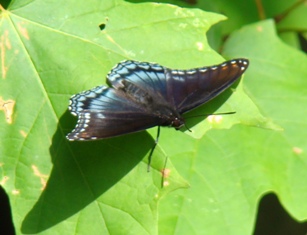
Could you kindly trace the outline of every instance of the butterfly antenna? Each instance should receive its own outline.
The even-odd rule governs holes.
[[[148,163],[147,172],[150,172],[150,167],[151,163],[152,155],[158,143],[159,138],[160,134],[160,126],[158,126],[157,136],[153,147],[152,148],[148,158]]]
[[[189,132],[193,132],[192,131],[186,124],[185,122],[184,126]]]

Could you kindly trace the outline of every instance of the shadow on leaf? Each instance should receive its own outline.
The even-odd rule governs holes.
[[[53,137],[50,152],[52,157],[53,167],[49,180],[45,188],[37,202],[32,209],[27,215],[22,224],[22,232],[28,234],[37,233],[47,229],[63,221],[81,210],[94,201],[112,187],[133,169],[147,154],[153,144],[153,140],[149,134],[145,132],[141,132],[98,141],[78,142],[70,142],[66,140],[64,131],[73,129],[67,126],[72,122],[70,113],[66,112],[61,118],[56,132]],[[146,172],[146,167],[144,167],[144,175]]]

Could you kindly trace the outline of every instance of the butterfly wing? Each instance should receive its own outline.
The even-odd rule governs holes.
[[[66,137],[71,140],[81,140],[106,138],[142,130],[158,125],[170,125],[174,126],[174,121],[181,120],[179,115],[188,111],[206,102],[220,94],[238,79],[248,67],[248,60],[244,59],[234,59],[218,65],[188,70],[173,70],[153,63],[130,61],[126,61],[119,63],[116,67],[112,69],[108,75],[108,82],[115,88],[110,88],[103,86],[97,87],[91,90],[83,92],[72,97],[69,108],[72,113],[78,117],[78,123],[76,128]]]
[[[122,91],[104,86],[100,86],[93,89],[71,96],[69,110],[78,117],[78,122],[74,130],[66,136],[70,140],[86,140],[106,138],[143,130],[155,126],[159,124],[159,119],[155,116],[147,112],[146,106],[138,103],[133,100]]]
[[[156,100],[162,98],[164,101],[167,96],[167,89],[166,78],[165,74],[166,68],[158,64],[145,62],[140,62],[128,60],[120,63],[115,66],[109,73],[107,77],[109,83],[116,89],[121,89],[126,86],[124,81],[128,81],[134,84],[138,87],[142,89],[142,91],[147,93],[156,98]]]
[[[247,68],[249,63],[248,59],[234,59],[218,65],[188,70],[175,70],[167,69],[166,75],[167,79],[167,94],[175,94],[171,97],[167,97],[168,101],[174,105],[180,114],[184,113],[198,106],[207,102],[217,96],[222,92],[233,84],[244,72]]]
[[[234,59],[218,65],[210,66],[187,70],[173,70],[154,63],[131,61],[125,61],[118,64],[108,75],[108,80],[111,85],[117,89],[125,88],[125,81],[127,80],[153,96],[161,103],[167,103],[181,114],[186,112],[214,98],[234,83],[244,72],[247,68],[249,63],[247,59]]]

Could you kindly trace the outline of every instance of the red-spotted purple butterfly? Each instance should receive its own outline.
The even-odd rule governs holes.
[[[207,102],[217,96],[231,85],[242,75],[249,65],[248,59],[234,59],[218,65],[211,66],[187,70],[173,70],[155,63],[139,62],[130,60],[119,63],[111,70],[107,76],[108,83],[113,87],[99,86],[72,96],[70,100],[69,111],[78,117],[78,122],[74,130],[67,135],[68,140],[92,140],[112,137],[139,131],[156,126],[169,126],[179,129],[186,123],[181,115]]]
[[[107,80],[113,87],[99,86],[72,96],[70,100],[69,111],[78,117],[78,122],[75,129],[66,136],[70,140],[90,140],[107,138],[139,131],[156,126],[170,126],[179,129],[184,125],[184,120],[181,115],[212,99],[217,96],[237,80],[247,68],[249,63],[248,59],[234,59],[218,65],[187,70],[173,70],[154,63],[131,61],[124,61],[116,65],[108,74]]]

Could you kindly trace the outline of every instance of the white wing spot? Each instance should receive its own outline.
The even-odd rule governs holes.
[[[204,73],[208,71],[208,69],[206,68],[202,68],[198,70],[203,73]]]
[[[105,117],[106,116],[101,113],[97,113],[97,117],[101,119],[104,119]]]
[[[87,98],[95,98],[97,95],[97,93],[92,91],[87,94]]]
[[[187,70],[186,73],[190,75],[192,75],[196,73],[196,70]]]
[[[174,75],[178,75],[178,70],[173,70],[170,72]]]
[[[185,80],[183,76],[179,76],[177,75],[176,77],[176,75],[172,77],[173,79],[177,81],[184,82]]]

